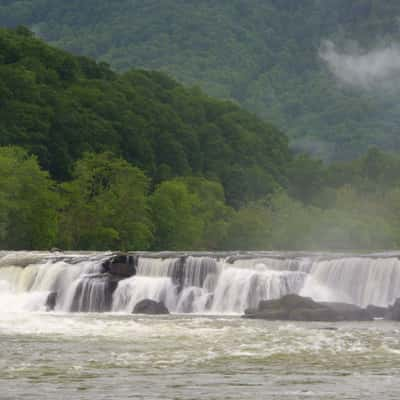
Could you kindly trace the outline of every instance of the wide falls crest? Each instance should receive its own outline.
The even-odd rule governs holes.
[[[131,253],[124,255],[109,253],[87,253],[1,252],[0,257],[0,312],[43,311],[50,308],[60,312],[116,312],[131,313],[136,304],[143,299],[150,299],[164,303],[171,312],[185,313],[235,314],[257,306],[260,300],[274,299],[292,293],[308,296],[320,301],[338,301],[352,303],[364,307],[368,305],[388,306],[400,295],[400,255],[393,253],[362,255],[257,252],[251,253]]]

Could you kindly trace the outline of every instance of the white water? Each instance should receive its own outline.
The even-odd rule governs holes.
[[[400,262],[398,258],[371,258],[351,257],[349,258],[317,262],[313,263],[308,280],[300,294],[312,297],[317,300],[334,301],[342,301],[356,304],[364,307],[370,304],[381,306],[386,306],[393,303],[400,294]]]
[[[47,298],[50,292],[57,292],[56,311],[67,311],[94,312],[109,311],[130,313],[140,300],[149,299],[163,302],[171,312],[184,313],[206,313],[221,314],[242,313],[247,308],[257,306],[260,300],[278,298],[289,293],[297,293],[322,301],[342,301],[364,306],[371,304],[386,306],[393,303],[400,294],[400,260],[394,255],[375,257],[345,257],[322,260],[320,255],[308,255],[296,256],[282,254],[279,259],[268,255],[229,262],[229,258],[207,256],[171,257],[163,258],[149,255],[139,256],[136,276],[112,283],[108,275],[102,274],[102,264],[111,254],[60,254],[17,252],[12,253],[2,252],[0,256],[0,312],[45,311]],[[118,285],[113,293],[110,287]]]

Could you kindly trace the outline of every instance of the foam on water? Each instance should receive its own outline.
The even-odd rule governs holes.
[[[107,399],[111,397],[118,400],[134,397],[145,399],[218,399],[227,398],[238,400],[245,398],[301,399],[313,392],[316,398],[337,400],[361,398],[387,400],[397,398],[400,393],[398,366],[400,343],[399,331],[393,323],[334,324],[336,329],[327,329],[332,325],[320,324],[283,323],[248,320],[244,322],[241,318],[183,316],[151,317],[112,314],[28,313],[4,313],[0,311],[0,391],[5,399],[49,400],[55,398]]]

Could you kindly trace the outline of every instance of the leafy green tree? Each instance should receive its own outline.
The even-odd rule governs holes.
[[[20,148],[12,147],[0,147],[0,244],[1,248],[14,249],[45,249],[54,245],[58,231],[58,209],[60,201],[53,182],[49,178],[48,173],[40,169],[36,158],[28,155],[26,151]]]
[[[267,203],[271,214],[271,221],[272,231],[271,246],[273,249],[292,250],[310,249],[312,246],[312,238],[310,234],[317,219],[319,210],[314,207],[304,206],[300,201],[290,198],[285,192],[279,192],[270,198]]]
[[[261,204],[251,204],[235,212],[230,221],[227,231],[226,237],[222,245],[225,250],[267,250],[271,249],[272,228],[271,213],[265,205],[260,203]]]
[[[199,201],[197,207],[194,211],[197,217],[201,218],[203,222],[203,230],[201,239],[198,244],[199,249],[210,250],[218,250],[227,238],[229,223],[235,211],[226,204],[223,186],[219,182],[207,180],[199,177],[188,177],[180,179],[187,187],[190,193],[196,195]]]
[[[323,184],[324,172],[322,161],[313,159],[306,155],[302,155],[294,159],[289,165],[288,173],[289,179],[289,185],[288,193],[293,197],[301,201],[306,204],[310,204],[318,193],[320,192]]]
[[[149,180],[139,168],[132,166],[127,162],[108,153],[94,154],[89,153],[76,163],[74,171],[74,178],[71,182],[65,183],[61,186],[65,196],[65,205],[62,213],[60,242],[63,247],[74,249],[90,249],[101,250],[108,249],[131,250],[145,250],[149,248],[153,237],[147,199]]]
[[[155,235],[154,248],[157,250],[184,250],[197,249],[203,238],[204,221],[199,210],[201,206],[201,202],[199,198],[196,194],[190,192],[187,186],[183,181],[176,180],[162,182],[156,189],[151,198],[151,203],[153,220],[155,227]]]

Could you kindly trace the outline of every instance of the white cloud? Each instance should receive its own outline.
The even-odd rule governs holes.
[[[351,85],[368,89],[374,88],[378,85],[392,84],[394,80],[400,79],[400,48],[397,44],[392,44],[388,46],[376,48],[367,52],[362,52],[358,50],[351,52],[342,52],[338,51],[334,43],[330,41],[326,41],[321,48],[319,55],[326,63],[334,75],[342,82]]]

